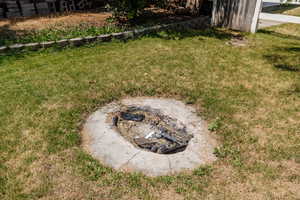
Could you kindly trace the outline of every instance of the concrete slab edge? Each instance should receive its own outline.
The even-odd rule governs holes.
[[[202,165],[210,164],[217,159],[213,153],[214,149],[217,145],[216,140],[213,135],[208,130],[206,122],[197,115],[194,108],[179,101],[174,99],[139,97],[122,99],[117,102],[110,103],[100,108],[89,116],[86,121],[81,132],[82,140],[82,147],[90,154],[104,165],[119,171],[128,172],[139,172],[147,176],[158,176],[171,175],[182,172],[193,170]],[[110,123],[106,121],[109,113],[119,110],[121,105],[132,106],[145,106],[160,110],[165,115],[169,116],[178,120],[185,125],[187,130],[194,136],[190,141],[188,146],[184,151],[174,154],[158,154],[137,148],[120,135],[116,130],[112,128]]]

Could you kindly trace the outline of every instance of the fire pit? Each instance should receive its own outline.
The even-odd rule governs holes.
[[[82,132],[84,148],[96,158],[105,164],[119,170],[126,171],[136,171],[151,176],[165,175],[186,170],[194,169],[200,165],[210,163],[216,159],[213,154],[213,150],[215,146],[215,141],[207,130],[206,123],[197,116],[193,108],[182,103],[182,102],[170,99],[150,98],[130,98],[108,104],[90,116],[87,121]]]
[[[112,123],[120,134],[135,146],[148,151],[161,154],[170,154],[184,151],[186,148],[190,140],[193,136],[187,133],[186,126],[177,120],[170,117],[161,113],[160,110],[149,107],[124,106],[121,110],[117,112],[112,114]]]

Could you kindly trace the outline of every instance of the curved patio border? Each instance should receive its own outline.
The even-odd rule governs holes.
[[[202,28],[205,26],[209,26],[210,18],[206,16],[202,16],[194,19],[181,22],[153,26],[145,28],[137,29],[129,31],[115,33],[109,34],[104,34],[96,36],[91,36],[74,38],[70,39],[64,39],[56,41],[49,41],[33,43],[21,44],[16,44],[4,46],[0,46],[0,53],[4,53],[11,50],[15,51],[24,49],[33,50],[43,49],[53,47],[77,46],[79,46],[95,42],[108,42],[114,39],[123,40],[134,39],[153,32],[169,29],[183,29],[198,28]]]
[[[216,142],[208,130],[205,122],[201,118],[197,116],[193,108],[179,101],[171,99],[153,98],[141,98],[130,98],[124,99],[119,102],[113,102],[103,107],[91,115],[87,120],[82,131],[83,142],[83,146],[94,158],[99,160],[104,164],[117,170],[128,172],[139,172],[149,176],[155,176],[170,175],[181,171],[192,170],[202,165],[210,163],[217,159],[213,153]],[[181,152],[173,154],[159,154],[143,150],[136,147],[124,138],[113,128],[112,123],[107,121],[109,113],[118,111],[121,105],[132,106],[150,107],[154,109],[158,109],[163,115],[167,115],[178,120],[186,126],[186,130],[194,136],[190,141],[186,149]]]

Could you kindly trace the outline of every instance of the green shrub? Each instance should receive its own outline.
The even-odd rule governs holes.
[[[113,12],[113,16],[115,19],[120,21],[120,20],[124,19],[131,20],[135,19],[143,13],[144,9],[150,5],[154,5],[160,7],[164,5],[166,1],[167,0],[111,0],[109,3],[109,7],[112,11]]]
[[[147,0],[112,0],[109,4],[109,5],[113,12],[114,18],[118,19],[116,20],[121,20],[122,18],[133,19],[137,17],[143,11],[147,4]]]

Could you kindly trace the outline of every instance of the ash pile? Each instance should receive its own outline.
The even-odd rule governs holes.
[[[163,114],[158,110],[153,109],[149,107],[137,107],[133,106],[127,107],[123,106],[119,112],[112,113],[110,117],[113,125],[121,135],[134,145],[145,150],[161,154],[171,154],[184,151],[193,136],[187,133],[185,125],[181,123],[177,120]]]

